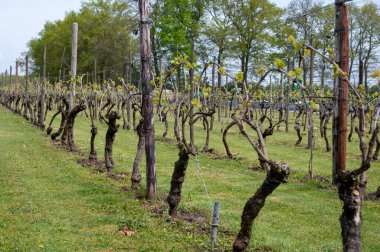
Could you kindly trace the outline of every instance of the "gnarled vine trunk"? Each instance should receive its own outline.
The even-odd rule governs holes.
[[[63,103],[65,106],[65,108],[62,108],[61,117],[60,127],[59,127],[58,131],[52,134],[51,133],[51,138],[53,141],[64,132],[65,127],[67,119],[69,107],[69,103],[67,99],[65,98],[63,98]],[[65,135],[61,137],[61,142],[63,146],[66,142],[67,138],[65,132]]]
[[[253,196],[247,201],[243,211],[241,224],[241,228],[234,242],[233,247],[233,251],[244,251],[250,242],[252,229],[252,225],[255,219],[264,205],[267,197],[282,183],[286,183],[289,175],[289,170],[288,165],[282,162],[279,164],[273,162],[269,162],[270,170],[267,175],[263,183]]]
[[[343,242],[343,251],[348,252],[352,252],[361,251],[361,227],[362,223],[361,218],[361,202],[360,191],[358,181],[356,177],[352,177],[349,179],[341,182],[338,187],[339,197],[343,203],[343,211],[340,218],[341,230],[342,230],[341,234]]]
[[[378,137],[376,140],[376,149],[373,155],[373,160],[378,160],[378,156],[380,149],[380,142]]]
[[[74,135],[74,125],[75,119],[79,112],[80,112],[86,109],[86,106],[83,104],[79,104],[75,106],[74,106],[68,114],[66,123],[64,131],[67,135],[67,143],[68,149],[69,151],[73,151],[75,150]]]
[[[181,198],[181,195],[182,185],[184,181],[189,158],[189,153],[186,149],[182,144],[178,144],[179,151],[179,155],[178,153],[179,158],[175,163],[174,170],[172,175],[170,191],[168,196],[167,199],[169,206],[169,215],[174,216],[178,215],[177,214],[177,208]]]
[[[228,131],[234,124],[235,126],[235,122],[231,122],[231,123],[227,125],[225,129],[223,131],[222,137],[223,141],[226,151],[228,158],[233,159],[233,157],[232,153],[231,153],[226,139]]]
[[[145,143],[144,126],[143,121],[142,119],[136,128],[136,131],[138,135],[138,139],[137,152],[133,163],[133,167],[131,179],[132,185],[132,189],[136,189],[140,188],[141,175],[140,172],[140,164],[145,151]]]
[[[355,125],[355,119],[357,116],[355,111],[353,111],[349,114],[351,115],[350,122],[350,130],[348,138],[349,142],[351,142],[352,136],[354,131]]]
[[[325,142],[326,146],[326,150],[328,153],[331,149],[331,146],[330,146],[327,134],[327,126],[329,122],[330,118],[332,114],[331,111],[327,111],[329,112],[326,112],[323,128],[323,135]]]
[[[96,136],[98,132],[97,127],[93,125],[92,125],[91,129],[91,133],[90,148],[89,160],[93,160],[91,161],[97,160],[97,153],[94,146],[94,141]]]
[[[115,137],[116,133],[118,130],[119,125],[116,125],[116,120],[120,119],[120,117],[117,112],[113,111],[111,111],[106,117],[108,120],[107,125],[108,123],[108,129],[106,133],[105,155],[105,162],[106,168],[108,173],[112,173],[113,168],[115,167],[112,156],[113,150],[113,144]]]
[[[49,125],[46,131],[48,136],[49,135],[50,135],[53,129],[52,126],[52,124],[57,115],[59,115],[62,111],[62,110],[60,107],[59,110],[54,114],[49,123]]]
[[[302,136],[300,130],[301,132],[301,126],[299,122],[299,119],[303,113],[303,111],[301,108],[300,110],[297,116],[296,115],[294,130],[296,131],[298,139],[296,143],[295,144],[296,146],[300,144],[301,144],[302,140]]]

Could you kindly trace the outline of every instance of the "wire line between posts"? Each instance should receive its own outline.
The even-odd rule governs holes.
[[[195,158],[197,165],[198,170],[201,176],[203,185],[206,195],[208,199],[210,209],[213,210],[213,207],[210,196],[208,192],[208,191],[205,180],[203,170],[202,170],[198,156],[198,154],[195,154]]]
[[[219,223],[219,216],[220,202],[215,202],[214,207],[211,201],[210,195],[209,195],[204,177],[204,174],[202,170],[198,156],[197,152],[195,155],[195,158],[197,165],[198,170],[201,176],[204,189],[208,199],[210,210],[211,208],[213,219],[212,218],[211,228],[212,226],[211,233],[211,237],[210,242],[211,240],[212,247],[214,247],[216,243],[218,229]]]

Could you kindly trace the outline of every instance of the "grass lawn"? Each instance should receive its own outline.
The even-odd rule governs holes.
[[[78,117],[75,124],[75,139],[77,148],[86,156],[66,152],[50,140],[45,133],[35,128],[27,121],[0,107],[0,251],[203,251],[211,248],[209,239],[212,205],[214,201],[221,201],[220,226],[216,248],[230,250],[240,226],[240,216],[246,200],[253,195],[262,182],[266,174],[249,168],[258,166],[257,156],[246,140],[239,135],[236,128],[232,128],[228,140],[232,153],[237,154],[238,160],[228,160],[220,156],[225,156],[220,127],[226,125],[228,118],[216,123],[210,139],[210,148],[214,148],[219,155],[199,154],[199,159],[204,175],[210,199],[206,196],[195,158],[191,157],[183,188],[183,195],[179,210],[202,213],[207,219],[202,223],[191,223],[181,220],[175,222],[168,219],[166,206],[163,215],[159,216],[149,209],[163,204],[160,200],[149,203],[136,199],[136,192],[120,190],[124,186],[130,186],[130,180],[116,181],[109,178],[104,174],[95,172],[89,167],[83,167],[75,161],[88,156],[90,144],[90,121],[83,116]],[[277,132],[266,141],[270,159],[277,161],[285,160],[291,168],[290,183],[281,186],[271,195],[254,224],[249,251],[342,251],[339,219],[342,205],[338,198],[337,191],[329,182],[312,181],[299,182],[307,174],[310,154],[306,147],[306,132],[301,146],[295,148],[296,136],[291,124],[289,133]],[[157,143],[156,147],[158,190],[158,198],[166,197],[169,190],[171,176],[178,152],[175,144],[160,142],[163,125],[156,121]],[[137,136],[134,132],[120,129],[116,136],[114,147],[115,172],[124,172],[130,177],[137,144]],[[363,251],[380,251],[380,202],[365,202],[363,210]],[[314,170],[316,175],[331,179],[331,153],[325,152],[323,139],[317,136],[314,157]],[[348,145],[347,166],[352,169],[358,167],[360,154],[357,135]],[[379,162],[373,162],[368,174],[368,191],[374,191],[380,184]],[[98,135],[96,139],[98,158],[103,159],[106,126],[98,123]],[[200,124],[196,128],[196,142],[201,148],[206,135]],[[117,229],[127,225],[135,232],[130,236],[121,235]],[[55,130],[59,127],[60,115],[52,125]],[[174,138],[171,127],[168,137]],[[53,112],[48,112],[48,122]],[[144,161],[140,170],[145,171]],[[144,194],[144,190],[139,190],[139,194]]]

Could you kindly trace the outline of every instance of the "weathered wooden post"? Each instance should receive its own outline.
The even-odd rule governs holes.
[[[42,75],[40,99],[40,103],[39,110],[40,108],[39,119],[39,128],[40,126],[41,130],[44,130],[45,126],[45,91],[46,73],[46,46],[44,46],[43,51],[43,71]]]
[[[78,34],[78,23],[73,23],[72,26],[72,48],[71,67],[71,72],[70,91],[70,110],[72,109],[75,99],[76,79],[77,72],[76,74],[77,68],[77,54]]]
[[[129,55],[129,66],[128,70],[129,76],[128,83],[131,84],[132,84],[132,78],[133,64],[132,57],[133,59],[132,52],[130,52]]]
[[[191,67],[189,71],[190,92],[190,98],[189,96],[190,102],[190,112],[189,117],[192,118],[193,116],[194,111],[194,107],[191,101],[194,97],[194,67]],[[191,40],[191,49],[190,62],[193,64],[195,61],[195,40],[194,35],[193,33]],[[191,148],[195,149],[194,129],[194,124],[192,123],[190,123],[190,142]]]
[[[18,72],[19,62],[20,61],[16,60],[15,75],[15,90],[17,94],[19,90],[18,91],[19,87],[19,77]]]
[[[365,105],[363,103],[359,108],[359,131],[362,136],[365,137],[366,135],[365,127],[366,127],[365,109]],[[366,190],[366,185],[367,181],[366,176],[366,172],[363,172],[360,176],[360,184],[359,184],[361,191],[362,196],[363,198]],[[363,85],[363,62],[361,52],[360,50],[359,57],[359,84]],[[368,86],[366,85],[365,84],[366,92],[368,92]],[[375,124],[371,129],[371,130],[375,128],[376,126]]]
[[[286,128],[285,130],[288,134],[289,132],[289,113],[290,99],[289,101],[290,94],[289,96],[290,90],[290,79],[288,75],[287,77],[287,82],[288,86],[287,95],[286,103],[285,114]],[[287,72],[291,71],[290,70],[290,57],[288,57],[287,60]]]
[[[12,66],[10,66],[9,77],[10,77],[9,80],[10,82],[9,84],[11,87],[12,83]]]
[[[222,108],[221,101],[221,93],[222,95],[221,88],[222,78],[222,74],[218,71],[217,75],[218,81],[218,122],[222,121],[221,120],[221,106]],[[217,61],[219,67],[220,66],[222,65],[222,49],[219,49],[218,57]]]
[[[97,83],[97,61],[95,57],[94,62],[94,78],[93,79],[94,83]]]
[[[362,145],[366,145],[364,136],[359,133],[362,155],[362,164],[360,168],[346,174],[346,141],[347,123],[348,101],[348,82],[346,74],[339,74],[334,83],[334,94],[335,98],[334,103],[333,145],[333,182],[337,185],[339,198],[343,203],[343,210],[340,219],[342,243],[343,243],[343,252],[362,251],[361,231],[362,221],[361,213],[362,205],[362,199],[360,191],[360,186],[357,176],[366,170],[369,169],[373,146],[377,136],[378,128],[375,131],[371,138],[368,149]],[[348,10],[345,4],[346,0],[335,0],[336,14],[335,36],[336,40],[336,63],[344,73],[348,73],[349,52],[348,21]]]
[[[5,72],[4,86],[5,86],[8,78],[8,69],[6,69]]]
[[[334,109],[333,132],[333,183],[336,184],[339,174],[345,173],[346,167],[346,143],[347,125],[348,103],[348,84],[347,79],[341,76],[337,76],[334,80]],[[335,0],[336,10],[335,39],[335,50],[336,54],[335,63],[341,68],[343,72],[348,72],[348,57],[349,53],[348,38],[348,12],[343,0]]]
[[[313,129],[314,125],[313,118],[313,110],[314,110],[310,105],[309,107],[308,114],[309,112],[308,120],[309,118],[308,125],[308,149],[313,149]],[[309,79],[310,95],[313,96],[313,86],[312,86],[314,81],[313,77],[314,73],[314,51],[311,51],[310,54],[310,62],[309,67],[310,65]],[[311,36],[311,44],[313,47],[313,42],[312,33]],[[311,178],[313,177],[312,170],[309,177]]]
[[[216,72],[215,61],[215,56],[213,60],[212,71],[212,87],[211,94],[212,92],[211,103],[211,108],[215,109],[215,81],[216,77],[215,70]],[[210,123],[210,130],[212,130],[214,126],[214,115],[212,115]]]
[[[147,0],[139,0],[140,26],[140,43],[141,65],[142,98],[142,114],[144,122],[145,132],[146,171],[147,188],[146,193],[146,199],[154,199],[156,195],[156,170],[155,147],[154,121],[152,95],[151,97],[152,88],[150,83],[152,79],[151,72],[151,52],[149,18],[148,9],[149,1]]]
[[[29,58],[27,54],[25,57],[25,90],[26,94],[28,92],[28,88],[29,74],[28,66],[29,64]]]

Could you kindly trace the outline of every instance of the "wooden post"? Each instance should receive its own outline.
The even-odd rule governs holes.
[[[94,83],[97,83],[97,61],[95,57],[94,62],[94,79],[93,77]]]
[[[129,76],[128,83],[131,84],[132,84],[132,77],[133,65],[132,56],[132,52],[130,52],[129,57],[129,67],[128,72]]]
[[[29,58],[27,54],[25,57],[25,90],[26,94],[28,92],[28,88],[29,74],[28,66],[29,64]]]
[[[70,111],[73,106],[75,97],[76,79],[77,72],[76,74],[77,68],[77,54],[78,34],[78,25],[77,23],[73,23],[72,26],[72,48],[71,67],[71,75],[72,81],[70,81]]]
[[[361,54],[361,51],[359,54],[359,82],[358,82],[359,84],[363,84],[363,62]],[[368,91],[367,88],[366,91]]]
[[[152,79],[151,72],[151,60],[150,37],[150,33],[148,9],[149,1],[147,0],[139,0],[140,26],[140,42],[141,64],[142,99],[142,114],[144,122],[145,134],[146,170],[146,178],[147,182],[146,199],[154,199],[156,195],[156,171],[155,148],[154,118],[152,96],[151,97],[152,88],[150,83]]]
[[[348,104],[348,84],[346,79],[339,76],[334,79],[334,109],[333,132],[333,183],[336,184],[338,176],[345,173],[346,167],[346,143]],[[336,9],[335,42],[336,62],[342,70],[344,72],[348,72],[349,49],[348,42],[348,12],[347,8],[342,0],[335,0]]]
[[[302,57],[302,61],[303,75],[303,82],[305,83],[303,83],[306,87],[307,74],[307,70],[306,61],[304,57]],[[308,18],[307,14],[304,14],[305,19],[304,34],[304,41],[307,41],[308,34],[307,33],[307,26]],[[305,50],[304,48],[303,50]]]
[[[309,178],[312,179],[314,178],[313,161],[314,138],[314,128],[313,113],[314,109],[312,108],[310,103],[309,108],[309,119],[308,126],[309,124],[308,135],[308,147],[310,150],[309,174]],[[310,57],[310,66],[309,79],[310,91],[310,95],[313,96],[313,85],[314,79],[313,81],[314,73],[314,62],[315,52],[311,50]],[[313,34],[311,34],[311,44],[313,47]]]
[[[290,98],[289,100],[290,94],[290,79],[288,75],[287,78],[287,83],[288,87],[287,91],[286,108],[285,115],[286,125],[286,129],[285,129],[288,134],[289,132],[289,114]],[[290,70],[290,57],[288,57],[287,60],[287,72],[291,71]]]
[[[189,115],[191,121],[193,116],[194,111],[194,107],[191,102],[191,101],[194,97],[194,67],[191,67],[189,72],[190,92],[190,98],[189,96],[190,102],[190,111]],[[195,59],[195,40],[194,35],[192,35],[191,42],[191,49],[190,62],[193,63],[194,63]],[[191,148],[195,148],[194,129],[194,124],[190,123],[190,142]]]
[[[273,109],[272,105],[273,101],[273,94],[272,79],[272,75],[268,76],[270,77],[270,84],[269,82],[270,88],[270,92],[269,107],[270,118],[272,119],[273,117]]]
[[[5,73],[4,86],[5,86],[7,81],[8,75],[8,71],[6,68]]]
[[[218,74],[218,120],[220,123],[221,119],[221,93],[222,95],[221,88],[222,79],[222,75],[218,70],[217,76]],[[223,50],[219,49],[218,58],[218,65],[222,65],[222,51]]]
[[[15,75],[15,90],[17,94],[19,90],[18,91],[19,87],[19,81],[18,70],[19,64],[18,60],[16,60]]]
[[[280,101],[280,106],[279,117],[279,121],[283,120],[285,108],[284,110],[284,92],[283,73],[280,73],[280,86],[281,90]],[[278,132],[280,128],[280,124],[278,124],[277,129]]]
[[[43,131],[45,127],[45,91],[46,73],[46,46],[44,46],[43,51],[43,69],[41,85],[40,102],[39,110],[40,108],[39,119],[39,126]]]
[[[212,98],[211,105],[212,109],[214,107],[215,99],[215,76],[216,78],[215,74],[216,76],[215,72],[216,68],[215,65],[214,61],[215,63],[215,56],[213,60],[212,71]]]
[[[211,106],[210,106],[213,110],[215,107],[215,76],[216,78],[215,69],[216,71],[215,62],[215,58],[214,56],[212,67],[212,87],[211,94],[212,92],[211,102]],[[210,122],[210,130],[213,130],[214,124],[214,115],[212,115]]]
[[[226,97],[227,95],[226,99],[225,106],[225,118],[228,118],[228,92],[227,92]],[[228,91],[228,76],[229,75],[224,76],[226,77],[225,80],[225,86]]]
[[[308,119],[309,119],[308,123],[309,127],[308,132],[308,149],[311,149],[311,153],[312,153],[313,145],[313,109],[310,105],[309,107],[309,115]],[[314,69],[314,51],[311,50],[310,55],[310,65],[309,79],[310,95],[313,96],[313,85],[312,87],[314,80],[313,81]],[[311,44],[313,47],[313,42],[312,33],[311,36]],[[311,178],[313,177],[312,172],[310,174]],[[310,165],[312,166],[312,162]]]
[[[10,73],[9,71],[10,82],[9,84],[11,87],[12,83],[12,66],[10,66]]]
[[[45,81],[46,77],[46,46],[44,46],[43,51],[43,70],[42,77],[42,81]]]
[[[365,105],[363,104],[359,109],[359,131],[361,135],[365,138],[366,134],[365,127],[366,127],[365,110]],[[360,181],[359,185],[362,198],[364,198],[365,193],[366,189],[367,180],[366,177],[366,172],[362,172],[360,176]],[[363,85],[363,65],[362,54],[363,53],[359,52],[359,80],[358,85]],[[368,87],[369,86],[365,85],[366,92],[368,92]],[[366,157],[362,157],[363,160]],[[377,109],[376,107],[375,112]],[[370,128],[373,129],[375,128]],[[370,134],[372,133],[371,131]]]

